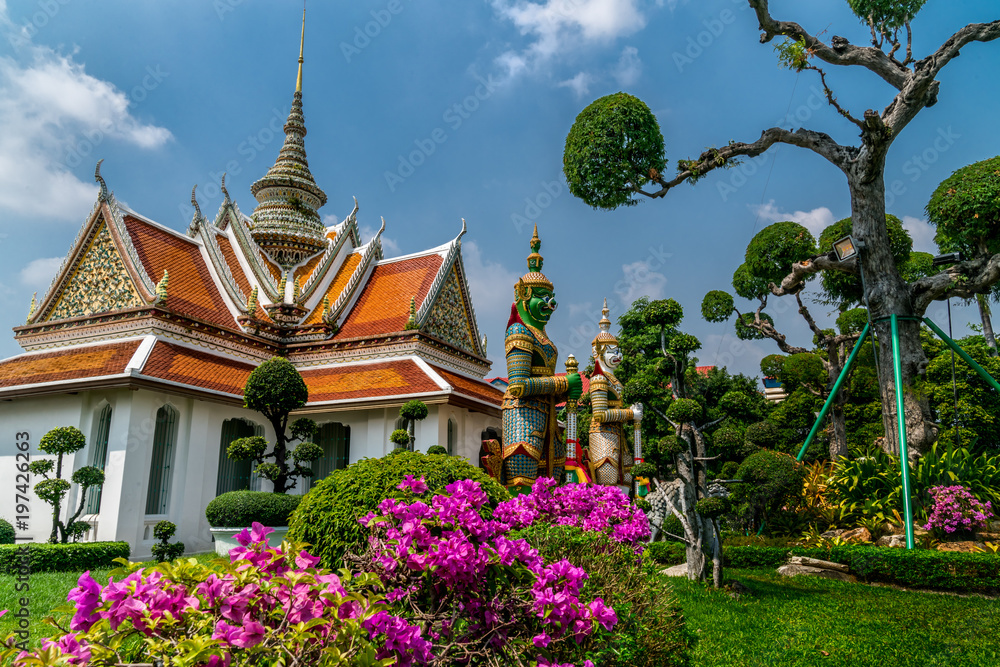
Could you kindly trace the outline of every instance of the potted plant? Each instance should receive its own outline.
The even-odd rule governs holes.
[[[229,551],[237,546],[236,535],[245,528],[249,528],[255,521],[274,530],[268,537],[269,545],[273,547],[279,546],[287,533],[289,517],[300,503],[302,496],[244,490],[225,493],[212,500],[206,508],[206,515],[215,543],[215,550],[218,555],[227,556]]]

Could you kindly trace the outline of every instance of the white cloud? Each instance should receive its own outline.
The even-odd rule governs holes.
[[[629,87],[634,85],[638,80],[642,72],[642,62],[636,47],[626,46],[622,52],[615,70],[614,75],[619,85],[623,87]]]
[[[499,321],[501,329],[506,322],[513,300],[513,289],[520,275],[498,262],[491,261],[485,258],[475,241],[464,241],[462,245],[462,256],[473,303],[479,318],[479,324],[482,331],[497,331],[497,326],[487,326]]]
[[[20,46],[15,56],[0,57],[0,127],[4,128],[0,136],[0,211],[16,215],[78,222],[96,199],[96,184],[79,180],[70,170],[84,162],[96,163],[100,151],[95,148],[105,140],[123,141],[145,149],[160,147],[172,137],[168,129],[140,122],[131,112],[135,102],[113,84],[87,74],[84,65],[47,47],[32,44],[24,29],[14,26],[6,16],[5,4],[0,3],[0,37]],[[137,87],[146,94],[168,74],[158,71],[156,76],[148,76],[146,86]]]
[[[765,357],[778,351],[759,342],[749,341],[742,341],[732,334],[712,334],[702,337],[703,345],[696,355],[699,359],[699,365],[714,365],[720,367],[725,367],[732,373],[741,373],[751,377],[757,377],[761,376],[760,361]]]
[[[35,259],[22,269],[20,273],[20,282],[31,290],[39,292],[40,294],[47,290],[52,280],[63,261],[63,257],[53,257]]]
[[[599,309],[596,308],[592,302],[585,302],[581,303],[572,303],[568,305],[569,318],[574,319],[581,315],[589,315],[594,312],[598,312]]]
[[[905,215],[902,219],[902,224],[904,228],[910,235],[913,241],[913,251],[927,252],[935,255],[939,253],[934,238],[936,230],[927,220]]]
[[[647,261],[638,261],[622,266],[623,279],[615,284],[615,291],[621,304],[630,304],[636,299],[645,296],[652,300],[664,298],[667,279],[664,274],[652,270]]]
[[[571,89],[577,98],[583,97],[589,93],[589,88],[592,78],[590,74],[581,71],[577,75],[570,79],[558,83],[558,87],[567,87]]]
[[[510,49],[495,60],[504,70],[507,77],[514,77],[545,62],[562,52],[596,43],[602,43],[633,34],[646,26],[646,14],[652,6],[663,6],[663,0],[652,3],[647,0],[492,0],[493,8],[501,18],[511,21],[522,35],[530,39],[530,44],[522,49]]]
[[[401,255],[400,247],[396,241],[383,233],[380,240],[382,245],[385,256],[390,257]],[[362,244],[366,244],[374,237],[378,230],[371,226],[366,225],[359,228]]]
[[[785,221],[797,222],[807,228],[817,238],[824,229],[835,222],[832,212],[827,207],[821,207],[808,211],[782,212],[775,204],[773,200],[760,206],[750,206],[763,222],[770,223]]]

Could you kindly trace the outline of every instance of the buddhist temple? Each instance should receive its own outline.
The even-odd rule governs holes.
[[[89,498],[83,519],[92,527],[84,540],[123,540],[131,543],[133,561],[149,557],[154,524],[164,519],[174,522],[189,554],[213,549],[204,507],[218,494],[235,489],[268,489],[270,483],[252,475],[249,462],[230,462],[224,450],[233,439],[257,433],[273,439],[270,425],[261,415],[243,407],[242,388],[252,369],[278,354],[294,362],[309,388],[309,402],[296,416],[309,416],[321,426],[317,440],[325,455],[313,464],[314,478],[301,481],[293,493],[302,493],[333,470],[364,457],[379,457],[389,452],[400,406],[412,398],[428,404],[429,417],[416,424],[416,450],[439,444],[476,463],[485,430],[499,428],[502,391],[483,380],[491,366],[477,323],[462,258],[463,221],[455,221],[455,235],[422,252],[386,259],[380,239],[385,222],[375,237],[362,244],[356,200],[340,223],[325,227],[320,212],[329,199],[310,171],[305,151],[301,44],[298,71],[284,142],[272,167],[252,185],[253,211],[247,216],[221,183],[225,199],[212,220],[203,215],[193,191],[194,217],[185,233],[161,225],[115,199],[97,165],[99,195],[47,292],[32,301],[26,324],[13,330],[24,353],[0,362],[0,427],[8,443],[19,433],[30,435],[32,459],[39,458],[38,441],[51,427],[76,425],[87,437],[87,448],[76,453],[71,469],[93,464],[105,470],[106,480],[100,492]],[[33,495],[32,539],[45,542],[52,526]],[[13,448],[0,454],[0,488],[14,488]],[[0,503],[0,516],[13,515],[13,492]],[[66,503],[76,507],[78,487],[74,484]]]

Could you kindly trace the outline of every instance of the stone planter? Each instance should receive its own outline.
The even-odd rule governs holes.
[[[242,528],[211,527],[210,530],[214,538],[215,552],[221,556],[228,556],[231,549],[240,546],[235,537],[244,529]],[[288,526],[282,526],[280,527],[273,527],[273,532],[268,535],[268,546],[278,548],[288,532]]]

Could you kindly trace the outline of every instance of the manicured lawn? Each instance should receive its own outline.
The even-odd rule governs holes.
[[[18,600],[26,596],[29,600],[30,620],[30,646],[38,647],[41,638],[51,636],[58,631],[43,620],[51,614],[51,610],[67,603],[67,593],[76,586],[81,573],[69,572],[43,572],[32,574],[29,583],[31,589],[27,592],[15,592],[16,577],[8,575],[0,575],[0,610],[6,609],[11,611],[0,619],[0,640],[17,629],[18,620],[11,615],[20,608]],[[102,584],[106,583],[113,568],[91,571],[92,577]],[[218,557],[214,553],[192,556],[200,561],[206,562]]]
[[[672,581],[690,631],[696,637],[692,652],[694,667],[818,666],[831,667],[931,667],[935,666],[994,667],[1000,664],[1000,600],[913,592],[806,577],[784,578],[769,570],[729,570],[726,579],[739,581],[751,590],[734,600],[724,591],[715,591],[681,578]]]

